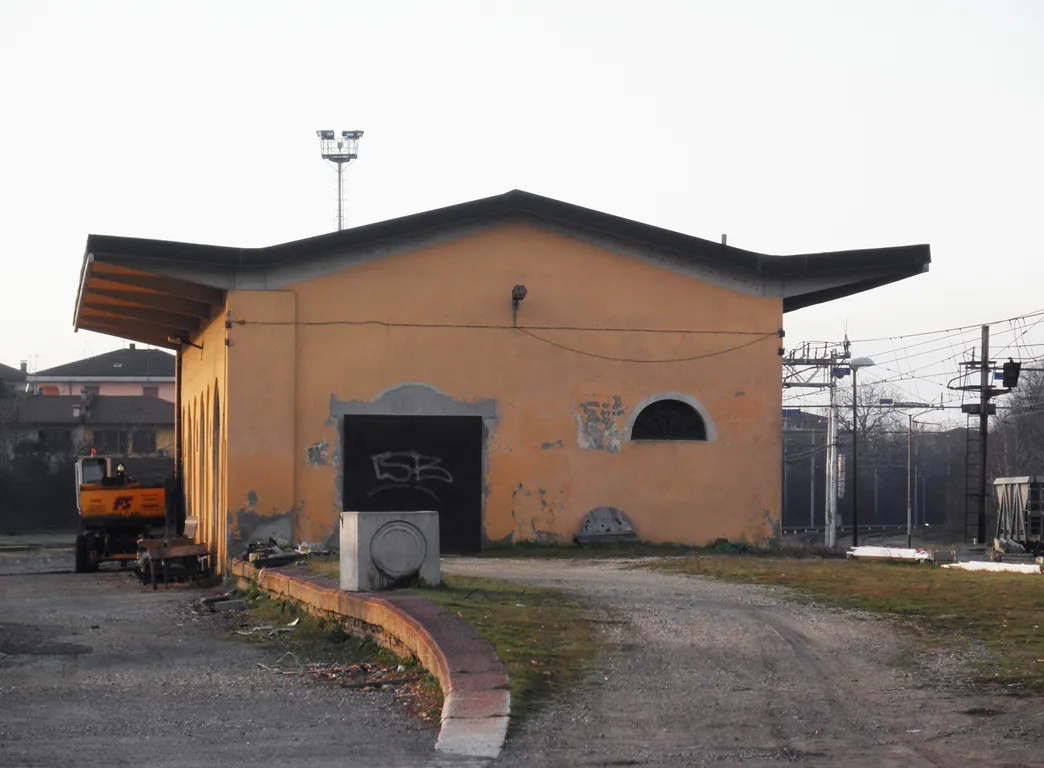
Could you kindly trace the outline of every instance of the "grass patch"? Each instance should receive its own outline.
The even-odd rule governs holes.
[[[441,587],[404,590],[430,599],[461,617],[491,644],[504,664],[510,680],[512,719],[516,722],[534,711],[555,695],[564,691],[585,672],[594,648],[586,610],[555,590],[532,588],[499,580],[454,576],[446,576]]]
[[[513,721],[531,713],[555,695],[565,690],[584,673],[595,649],[587,610],[556,590],[533,588],[501,580],[446,575],[440,587],[405,589],[400,592],[424,596],[456,614],[471,626],[492,645],[505,666],[511,685]],[[307,559],[306,567],[313,572],[335,580],[339,578],[339,561],[337,557]],[[533,553],[549,550],[580,551],[559,547],[524,547]],[[620,548],[615,557],[636,557],[635,550]],[[678,555],[678,547],[665,550]],[[661,557],[665,549],[657,547]]]
[[[308,558],[303,562],[303,566],[314,573],[339,581],[339,558],[336,554],[326,556],[313,556]],[[302,567],[302,563],[296,563],[295,567]]]
[[[565,559],[608,558],[630,558],[684,556],[699,550],[695,547],[668,543],[607,544],[596,546],[582,547],[563,544],[559,545],[540,544],[533,542],[522,542],[511,546],[495,547],[486,550],[475,556],[487,558],[542,558]]]
[[[778,585],[793,588],[806,598],[913,620],[923,639],[931,644],[978,645],[987,651],[989,658],[979,664],[976,682],[1013,686],[1029,692],[1044,692],[1044,579],[1030,575],[955,571],[925,566],[848,561],[703,555],[679,560],[651,562],[647,567],[744,583]]]

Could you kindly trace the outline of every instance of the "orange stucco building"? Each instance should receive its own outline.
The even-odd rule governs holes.
[[[489,545],[532,540],[568,543],[594,509],[622,513],[644,540],[702,543],[721,537],[760,543],[778,534],[781,487],[781,336],[784,313],[902,279],[928,270],[927,245],[794,256],[767,256],[633,222],[516,190],[504,195],[268,248],[241,249],[103,236],[87,238],[75,326],[177,350],[178,455],[187,512],[221,561],[251,540],[273,535],[297,541],[335,542],[339,512],[355,509],[439,509],[444,551],[469,552]]]

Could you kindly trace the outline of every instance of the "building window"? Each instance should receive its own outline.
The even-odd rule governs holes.
[[[146,397],[159,398],[159,388],[154,386],[144,386],[142,395]]]
[[[126,450],[128,446],[128,436],[126,432],[115,430],[99,430],[94,433],[93,438],[93,446],[99,454],[123,454]]]
[[[95,385],[85,386],[82,389],[82,394],[85,396],[95,396],[99,395],[99,386]]]
[[[44,450],[48,453],[60,453],[69,451],[72,447],[72,435],[70,430],[64,429],[48,429],[39,431],[39,440]]]
[[[134,453],[139,454],[150,454],[156,452],[156,435],[154,431],[150,430],[136,430],[132,436],[132,448]]]
[[[693,407],[679,400],[666,399],[653,402],[639,413],[631,430],[631,439],[635,441],[707,441],[707,430],[703,418]]]

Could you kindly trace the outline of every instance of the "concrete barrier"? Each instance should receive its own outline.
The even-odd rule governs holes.
[[[237,560],[231,564],[230,572],[241,584],[252,583],[274,597],[296,600],[313,614],[346,618],[349,630],[373,637],[379,643],[401,654],[414,656],[439,682],[444,695],[441,726],[435,749],[445,753],[492,759],[499,756],[506,736],[510,706],[509,680],[502,663],[490,644],[457,616],[431,601],[415,595],[351,593],[343,591],[331,580],[307,580],[277,569],[259,569],[249,562]]]

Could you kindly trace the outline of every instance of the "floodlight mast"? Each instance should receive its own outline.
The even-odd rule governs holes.
[[[344,230],[343,201],[343,168],[358,158],[358,144],[364,132],[360,130],[341,131],[340,136],[333,130],[317,130],[316,134],[320,139],[321,157],[336,166],[337,176],[338,202],[338,231]]]

